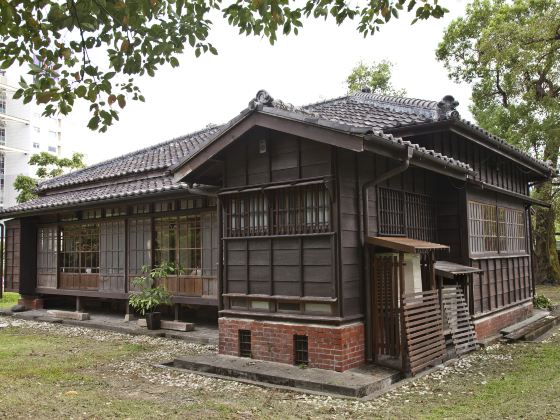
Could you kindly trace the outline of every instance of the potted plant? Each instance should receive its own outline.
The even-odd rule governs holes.
[[[171,295],[163,285],[156,285],[157,280],[164,280],[171,274],[180,273],[181,269],[175,266],[173,263],[164,262],[152,269],[147,266],[142,267],[143,276],[138,277],[133,280],[132,285],[138,290],[131,292],[129,299],[129,305],[140,313],[145,317],[148,330],[158,330],[161,326],[161,313],[156,310],[161,306],[171,304]]]

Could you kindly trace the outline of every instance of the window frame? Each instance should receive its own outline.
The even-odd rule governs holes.
[[[524,255],[528,253],[527,221],[526,212],[522,209],[496,203],[491,203],[475,200],[468,200],[467,205],[467,212],[469,253],[474,256],[493,255],[507,256]],[[490,229],[489,234],[484,231]],[[474,246],[476,243],[483,246]]]
[[[282,236],[306,234],[332,233],[332,201],[330,193],[326,185],[322,183],[299,186],[293,186],[274,189],[245,192],[228,195],[222,198],[222,213],[224,218],[223,229],[224,238],[266,236]]]
[[[100,270],[100,230],[99,223],[83,223],[81,224],[70,224],[61,226],[59,230],[59,237],[58,237],[60,253],[59,267],[58,269],[60,273],[84,274],[99,274]],[[83,248],[84,238],[89,238],[90,244],[93,248],[89,250]],[[72,260],[78,263],[73,265],[66,263]],[[65,242],[69,239],[74,239],[74,242]],[[67,248],[71,245],[71,249]],[[87,264],[89,259],[90,264]]]

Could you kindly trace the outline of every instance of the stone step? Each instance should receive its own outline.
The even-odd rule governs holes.
[[[90,319],[89,313],[81,312],[70,311],[58,310],[47,310],[47,314],[55,318],[81,321],[85,321]]]
[[[535,310],[533,315],[526,319],[515,324],[509,326],[501,330],[500,333],[503,335],[507,335],[512,333],[547,316],[549,315],[549,311]]]
[[[341,373],[324,369],[306,368],[285,364],[238,357],[213,354],[209,355],[187,356],[175,359],[170,365],[175,368],[184,369],[205,375],[217,376],[223,378],[267,386],[274,386],[303,391],[315,392],[359,398],[385,390],[403,377],[399,371],[382,367],[369,365],[362,368],[352,369]]]
[[[525,340],[528,341],[534,340],[541,336],[558,324],[560,321],[560,316],[556,316],[548,315],[532,323],[526,325],[521,328],[516,330],[509,334],[505,335],[505,339],[509,341]]]

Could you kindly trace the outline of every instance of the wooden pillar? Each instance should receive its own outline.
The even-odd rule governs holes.
[[[76,296],[76,312],[81,312],[82,310],[82,304],[80,296]]]
[[[432,249],[429,253],[428,261],[429,267],[429,272],[431,284],[431,290],[435,290],[437,286],[436,286],[435,265],[435,254],[433,250]]]
[[[378,337],[379,333],[378,324],[377,298],[376,293],[377,289],[376,280],[376,274],[375,255],[374,248],[372,245],[369,249],[370,262],[371,266],[369,276],[370,277],[365,279],[366,284],[369,284],[369,295],[365,299],[369,299],[371,319],[370,329],[373,341],[372,351],[373,361],[377,363],[378,355]],[[367,243],[365,246],[368,247]]]
[[[401,349],[401,369],[404,374],[407,369],[407,356],[406,334],[405,330],[404,307],[404,292],[405,288],[404,269],[404,253],[399,251],[399,289],[400,315],[401,323],[400,321]]]
[[[174,306],[174,319],[175,321],[179,321],[180,315],[180,304],[176,303]]]

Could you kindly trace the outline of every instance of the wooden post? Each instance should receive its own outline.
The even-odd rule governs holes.
[[[435,254],[433,250],[432,249],[429,253],[428,263],[429,265],[429,271],[431,283],[431,290],[435,290],[437,286],[436,286],[435,265],[435,258],[434,254]]]
[[[372,351],[373,361],[377,363],[378,355],[378,333],[379,335],[378,323],[377,298],[376,294],[377,288],[376,281],[376,277],[375,254],[372,245],[369,250],[369,254],[371,265],[369,279],[365,279],[366,282],[370,284],[369,290],[371,295],[366,298],[370,299],[371,305],[370,311],[372,320],[370,330],[373,337],[373,342]],[[365,246],[368,247],[369,246],[366,242]]]
[[[407,355],[406,334],[405,330],[404,307],[404,291],[405,287],[404,270],[404,253],[399,251],[399,286],[400,308],[400,316],[401,320],[400,324],[401,342],[401,369],[404,374],[407,370]]]
[[[76,296],[76,312],[81,312],[82,309],[81,300],[80,296]]]
[[[175,321],[179,321],[180,315],[180,304],[176,303],[174,306],[174,319]]]

